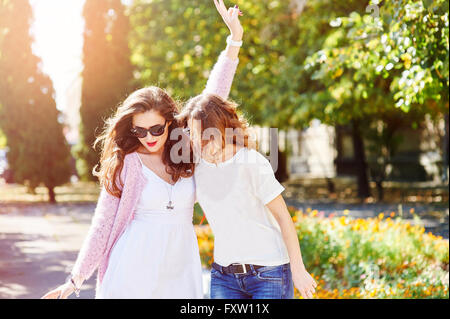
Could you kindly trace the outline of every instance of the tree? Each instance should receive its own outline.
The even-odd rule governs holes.
[[[227,30],[216,11],[213,3],[208,1],[183,0],[159,0],[151,1],[135,0],[130,9],[130,18],[132,29],[130,45],[132,49],[132,61],[137,69],[137,81],[142,85],[157,85],[167,90],[170,94],[184,99],[199,94],[204,87],[209,71],[212,67],[221,49],[225,48],[225,39]]]
[[[130,61],[130,53],[128,45],[129,25],[128,17],[124,13],[124,7],[120,0],[86,0],[83,11],[85,21],[83,58],[84,68],[82,74],[83,81],[80,114],[81,121],[80,126],[80,140],[74,149],[77,160],[77,170],[82,180],[95,180],[91,173],[94,166],[98,163],[100,155],[100,149],[94,150],[92,147],[97,135],[102,127],[104,119],[110,116],[117,106],[134,88],[132,84],[133,74],[133,68]]]
[[[336,121],[352,121],[369,118],[373,121],[384,120],[387,124],[385,129],[392,130],[387,119],[401,117],[409,119],[411,127],[416,128],[427,113],[433,118],[448,114],[448,2],[442,0],[436,1],[405,0],[399,1],[384,2],[382,6],[376,1],[371,2],[368,12],[361,13],[353,12],[347,17],[339,17],[329,23],[335,27],[335,31],[329,34],[322,48],[308,58],[304,69],[313,70],[312,78],[322,83],[328,90],[315,93],[311,98],[314,107]],[[386,136],[392,136],[393,132],[387,132]],[[360,131],[361,137],[365,131]]]
[[[279,1],[260,1],[250,0],[239,3],[240,8],[244,13],[242,19],[244,30],[244,45],[239,56],[240,61],[230,96],[235,99],[242,101],[240,109],[244,112],[253,124],[275,126],[281,129],[291,127],[306,127],[311,119],[299,115],[305,111],[299,100],[300,93],[311,91],[311,81],[302,71],[302,65],[307,56],[318,50],[332,28],[328,22],[333,19],[359,9],[364,10],[364,1],[307,1],[301,14],[303,0]],[[217,13],[213,3],[208,1],[202,2],[191,0],[155,0],[151,1],[135,0],[130,10],[132,29],[131,45],[133,62],[136,66],[139,83],[143,85],[154,84],[165,88],[178,97],[185,99],[202,91],[210,70],[221,50],[225,49],[225,41],[228,31]]]
[[[49,77],[42,72],[40,59],[33,54],[31,48],[32,38],[29,33],[32,10],[27,0],[0,0],[0,126],[6,138],[6,143],[9,149],[7,156],[9,166],[14,171],[14,182],[26,184],[32,192],[41,182],[49,189],[49,202],[55,202],[54,187],[70,181],[70,154],[68,144],[62,132],[61,115],[56,106],[53,86]]]

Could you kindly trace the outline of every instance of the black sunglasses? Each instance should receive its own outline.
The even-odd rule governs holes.
[[[168,121],[166,120],[164,124],[165,125],[155,125],[151,127],[148,129],[136,126],[131,128],[130,130],[133,135],[134,136],[140,138],[144,138],[147,136],[147,132],[148,132],[153,136],[160,136],[164,133],[166,125]]]

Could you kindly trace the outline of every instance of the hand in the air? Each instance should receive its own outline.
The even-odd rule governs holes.
[[[222,18],[229,29],[231,33],[232,40],[238,41],[242,39],[243,33],[243,28],[239,20],[238,16],[242,15],[242,13],[237,6],[228,8],[228,10],[225,6],[223,0],[213,0],[218,12],[222,17]]]

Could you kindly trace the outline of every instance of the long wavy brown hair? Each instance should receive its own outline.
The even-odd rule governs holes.
[[[219,95],[211,93],[204,93],[188,100],[182,111],[177,117],[180,124],[186,125],[190,119],[201,120],[201,132],[197,132],[196,136],[202,136],[204,131],[209,128],[216,128],[220,131],[222,139],[222,149],[228,144],[233,144],[256,149],[257,145],[256,139],[245,117],[238,114],[237,109],[238,104],[233,101],[224,99]],[[233,136],[226,136],[226,128],[230,128],[234,130]],[[209,141],[202,141],[203,146]],[[232,140],[225,139],[232,137]]]
[[[113,195],[120,198],[122,194],[123,182],[120,178],[121,171],[123,167],[124,159],[126,154],[136,151],[142,144],[137,137],[133,136],[130,131],[132,124],[133,115],[146,112],[152,110],[157,112],[168,121],[172,121],[169,126],[168,137],[165,143],[162,156],[162,160],[166,167],[166,172],[171,175],[174,183],[181,177],[189,177],[193,175],[194,171],[194,163],[190,162],[186,163],[183,162],[177,163],[172,162],[170,155],[170,150],[172,146],[181,140],[181,136],[178,140],[170,139],[171,131],[181,125],[176,117],[179,113],[179,103],[172,99],[166,91],[160,88],[153,86],[143,88],[139,89],[130,94],[118,107],[116,111],[111,117],[106,120],[101,134],[96,139],[93,145],[94,149],[99,142],[101,146],[100,165],[100,170],[97,171],[98,163],[93,169],[92,174],[98,177],[101,185],[105,187],[108,192]],[[118,181],[121,185],[116,185]]]

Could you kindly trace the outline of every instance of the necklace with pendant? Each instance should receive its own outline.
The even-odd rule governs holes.
[[[165,185],[166,189],[166,190],[168,193],[169,197],[169,201],[167,207],[166,205],[166,209],[171,210],[175,209],[174,208],[174,207],[172,203],[172,193],[173,185],[170,186],[170,194],[169,196],[169,191],[167,191],[167,185]]]
[[[169,210],[173,210],[174,208],[172,201],[172,190],[174,185],[170,184],[171,185],[170,188],[170,194],[168,190],[167,191],[167,187],[166,183],[164,183],[166,190],[168,194],[169,200],[168,204],[166,205],[166,209]],[[151,154],[149,153],[142,153],[145,154]]]

